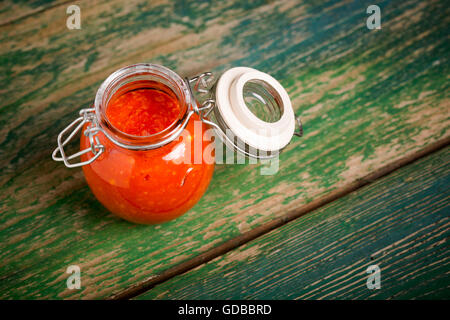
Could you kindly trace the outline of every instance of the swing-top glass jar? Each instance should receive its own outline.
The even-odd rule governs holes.
[[[173,219],[186,212],[195,205],[207,189],[214,171],[214,151],[218,141],[223,141],[228,146],[249,157],[261,159],[274,158],[288,144],[295,132],[295,120],[289,97],[278,81],[266,74],[250,68],[238,67],[226,71],[215,84],[211,82],[211,73],[205,73],[192,79],[182,78],[170,69],[154,64],[137,64],[117,70],[105,80],[97,91],[93,108],[81,110],[79,117],[60,133],[57,140],[58,144],[52,155],[54,160],[64,162],[67,167],[82,166],[86,180],[95,196],[108,210],[129,221],[147,224],[163,222]],[[81,130],[80,151],[70,156],[65,155],[64,147]],[[250,107],[255,100],[266,109],[260,120],[258,112]],[[82,160],[77,163],[71,162],[79,156]],[[214,142],[213,135],[221,139]]]

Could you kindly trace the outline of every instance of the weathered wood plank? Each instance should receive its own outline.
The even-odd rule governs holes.
[[[0,2],[0,26],[17,22],[20,23],[20,20],[30,16],[38,14],[44,11],[59,5],[67,4],[64,10],[71,4],[78,4],[80,1],[56,0],[43,0],[21,1],[4,0]]]
[[[368,31],[365,26],[367,1],[261,2],[216,2],[209,4],[194,2],[99,2],[94,6],[82,7],[82,31],[66,30],[64,10],[53,8],[15,24],[1,26],[0,69],[0,168],[0,244],[0,298],[93,298],[106,297],[153,277],[222,243],[346,185],[391,162],[412,154],[435,141],[449,137],[448,40],[449,15],[445,1],[421,2],[413,0],[400,3],[388,1],[381,2],[383,17],[382,31]],[[298,113],[303,115],[306,136],[297,140],[281,155],[279,172],[273,176],[260,176],[259,165],[218,165],[209,191],[196,207],[180,219],[160,226],[136,226],[116,219],[98,204],[86,186],[80,170],[69,170],[49,159],[57,134],[74,116],[77,110],[90,104],[100,82],[110,73],[123,65],[147,61],[163,64],[176,70],[183,75],[192,75],[209,69],[219,72],[232,66],[244,65],[257,68],[278,78],[287,89]],[[69,264],[80,265],[83,277],[82,291],[70,291],[65,288],[66,269]]]
[[[450,245],[450,147],[399,170],[355,192],[246,244],[191,271],[164,282],[137,298],[142,299],[364,299],[448,299],[450,295]],[[378,265],[381,270],[381,290],[369,290],[366,285],[368,275],[366,271],[369,265]]]

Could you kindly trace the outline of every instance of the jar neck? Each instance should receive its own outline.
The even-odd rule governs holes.
[[[114,143],[124,148],[136,150],[142,150],[153,149],[164,145],[178,136],[182,129],[183,124],[189,115],[189,111],[193,102],[187,83],[177,74],[171,70],[162,66],[153,64],[135,64],[118,70],[109,76],[102,84],[98,90],[95,99],[94,105],[97,121],[104,134]],[[170,125],[160,132],[146,136],[137,136],[128,134],[117,129],[108,119],[106,111],[109,102],[127,92],[139,89],[153,89],[161,91],[177,99],[180,109],[179,115]]]

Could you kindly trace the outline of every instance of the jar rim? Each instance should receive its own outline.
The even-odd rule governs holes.
[[[180,126],[188,114],[192,101],[188,85],[177,73],[166,67],[157,64],[143,63],[139,63],[126,66],[117,70],[107,77],[103,82],[97,91],[94,102],[94,107],[97,121],[103,132],[113,143],[126,148],[139,150],[144,149],[151,149],[161,146],[161,142],[168,139],[172,135],[177,134]],[[134,76],[146,76],[144,75],[158,77],[165,81],[169,82],[175,88],[177,92],[175,92],[181,108],[180,113],[176,120],[163,130],[153,134],[144,136],[138,136],[126,133],[113,126],[106,115],[107,104],[117,89],[124,85],[123,81]],[[167,86],[168,84],[152,79]],[[133,83],[133,80],[128,83]],[[170,86],[167,87],[172,90]]]

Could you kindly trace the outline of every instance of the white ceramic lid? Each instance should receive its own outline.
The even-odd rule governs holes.
[[[278,151],[285,147],[290,141],[295,131],[295,118],[290,99],[286,91],[277,80],[267,74],[251,68],[243,67],[237,67],[227,70],[220,78],[216,87],[216,103],[223,120],[233,133],[236,136],[250,146],[259,150],[274,152]],[[267,122],[260,119],[252,113],[245,103],[243,91],[246,83],[253,80],[258,80],[263,81],[274,89],[278,94],[281,99],[282,107],[282,113],[280,119],[275,122]]]

